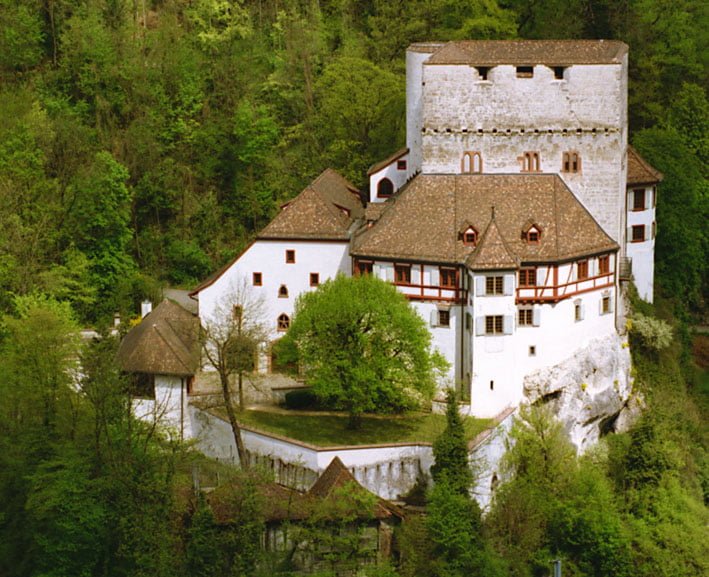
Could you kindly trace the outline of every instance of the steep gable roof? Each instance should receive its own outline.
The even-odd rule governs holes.
[[[345,466],[343,462],[336,455],[308,492],[309,496],[322,500],[332,499],[337,497],[337,490],[349,485],[351,490],[369,493],[367,489],[360,485],[349,470]],[[373,512],[376,518],[385,518],[394,515],[401,517],[402,515],[396,506],[378,497],[377,498],[375,509]],[[373,513],[366,511],[362,511],[363,517]]]
[[[162,302],[137,325],[128,332],[120,344],[116,357],[121,369],[127,372],[186,376],[195,374],[199,367],[199,322],[197,317],[177,304],[167,299]]]
[[[364,208],[356,188],[332,169],[327,169],[296,197],[282,207],[280,213],[259,233],[258,238],[320,239],[347,240],[349,236],[349,228],[353,221],[363,216]]]
[[[465,246],[459,238],[459,232],[464,223],[469,223],[482,231],[490,220],[491,207],[495,207],[496,235],[503,239],[505,248],[517,262],[554,262],[573,259],[579,256],[617,249],[618,245],[607,235],[559,177],[553,174],[523,175],[484,174],[480,175],[419,175],[388,202],[379,220],[370,227],[360,229],[353,239],[351,253],[355,256],[448,263],[465,263],[470,255],[482,247]],[[539,244],[527,243],[522,237],[522,229],[531,217],[544,232]],[[492,246],[499,244],[492,243],[485,259],[492,258]]]
[[[519,263],[508,247],[499,230],[494,217],[493,217],[476,248],[467,259],[466,265],[473,270],[498,269],[513,269],[518,267]]]
[[[627,184],[630,186],[644,184],[654,184],[662,181],[664,175],[655,169],[643,159],[634,147],[628,146],[627,165]]]
[[[620,64],[628,49],[627,45],[622,42],[613,40],[480,40],[478,41],[458,41],[448,42],[435,51],[425,64],[464,64],[474,66],[517,65],[527,65],[544,64],[548,66],[564,66],[576,64]]]

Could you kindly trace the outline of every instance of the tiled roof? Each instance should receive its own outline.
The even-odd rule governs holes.
[[[185,376],[195,374],[199,367],[199,322],[197,317],[177,304],[166,299],[127,333],[120,345],[117,354],[117,360],[121,369],[128,372]]]
[[[573,259],[579,256],[618,249],[618,245],[605,233],[559,177],[554,174],[522,175],[419,175],[397,194],[385,203],[385,209],[379,220],[370,227],[360,229],[353,239],[351,251],[353,255],[395,260],[399,259],[447,263],[474,263],[478,266],[490,266],[495,263],[509,265],[512,258],[516,262],[554,262]],[[474,248],[463,244],[460,234],[467,222],[490,238]],[[522,231],[531,219],[543,231],[539,243],[531,244],[522,239]],[[488,231],[493,207],[495,215],[495,227]]]
[[[433,53],[425,64],[465,64],[475,66],[516,65],[527,65],[544,64],[550,66],[564,66],[576,64],[620,64],[628,49],[627,45],[620,41],[610,40],[482,40],[478,41],[456,41],[447,43]]]
[[[627,184],[630,186],[644,184],[655,184],[663,180],[663,174],[655,169],[644,160],[637,151],[632,146],[628,146],[628,151]]]
[[[367,176],[372,175],[396,160],[405,155],[409,152],[409,148],[403,148],[398,150],[394,153],[388,157],[374,164],[369,168],[367,172]]]
[[[465,264],[472,270],[506,269],[517,268],[519,264],[518,260],[514,257],[501,235],[495,219],[492,218],[478,245],[468,258]]]
[[[259,233],[258,238],[319,239],[345,240],[349,238],[348,230],[354,220],[363,216],[364,211],[358,190],[334,170],[327,169],[295,198],[283,206],[279,214]]]

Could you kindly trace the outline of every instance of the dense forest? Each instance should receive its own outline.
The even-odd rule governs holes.
[[[257,545],[262,525],[257,500],[244,499],[242,530],[224,537],[206,511],[186,506],[194,454],[132,420],[121,380],[113,365],[112,339],[81,349],[75,337],[79,325],[106,326],[116,310],[130,318],[144,297],[156,298],[164,285],[190,287],[240,252],[278,208],[325,168],[331,166],[364,189],[366,168],[404,144],[404,50],[411,42],[428,40],[536,38],[614,38],[630,46],[630,96],[631,142],[664,176],[657,199],[656,307],[635,303],[642,314],[664,318],[673,327],[673,343],[665,349],[633,336],[636,381],[648,404],[644,416],[629,433],[610,436],[597,450],[578,459],[556,424],[542,411],[530,411],[515,429],[516,446],[507,457],[511,481],[501,488],[493,510],[484,518],[465,494],[441,490],[429,496],[428,520],[410,522],[398,537],[402,563],[395,569],[379,568],[379,575],[548,575],[550,558],[564,558],[565,576],[706,576],[709,476],[706,373],[698,372],[691,356],[692,327],[707,317],[709,110],[707,93],[709,7],[695,0],[0,0],[0,375],[0,576],[131,575],[250,575],[263,566]],[[706,339],[694,346],[707,362]],[[81,355],[82,375],[71,373]],[[80,377],[82,394],[72,385]]]

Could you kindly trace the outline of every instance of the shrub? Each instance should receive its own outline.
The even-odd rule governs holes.
[[[641,345],[647,349],[654,351],[658,351],[669,346],[672,340],[672,329],[670,325],[664,321],[641,314],[636,312],[633,316],[629,327],[631,334],[639,340]]]
[[[304,389],[298,390],[291,391],[285,394],[285,404],[288,409],[301,409],[316,408],[317,404],[317,398],[313,392],[309,389]]]

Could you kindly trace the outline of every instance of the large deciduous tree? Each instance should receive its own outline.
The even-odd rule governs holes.
[[[437,375],[446,365],[440,354],[431,351],[431,337],[423,320],[394,287],[371,276],[349,278],[339,276],[323,285],[316,291],[304,294],[297,300],[295,317],[287,337],[297,348],[307,381],[323,405],[349,412],[351,426],[356,426],[360,415],[365,412],[399,412],[416,407],[433,395]]]

